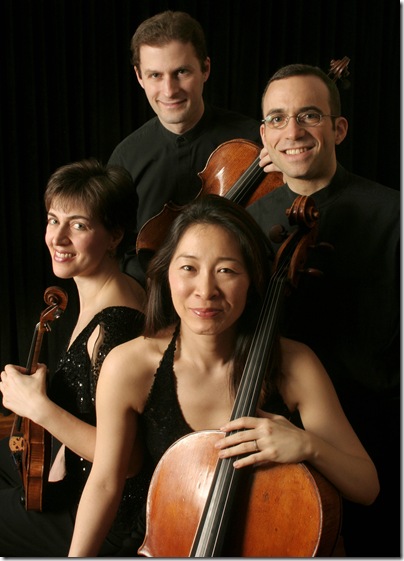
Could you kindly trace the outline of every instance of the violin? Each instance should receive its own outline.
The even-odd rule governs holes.
[[[27,418],[16,416],[13,425],[9,441],[9,447],[16,466],[22,478],[24,490],[23,500],[26,510],[42,511],[44,486],[49,474],[51,449],[50,434],[42,427]],[[44,333],[51,331],[50,323],[60,317],[66,308],[68,297],[65,291],[61,288],[53,286],[46,289],[44,295],[44,302],[49,305],[41,314],[39,321],[35,327],[25,371],[25,375],[30,375],[36,371]]]
[[[219,459],[213,444],[224,435],[221,431],[197,431],[179,439],[165,452],[155,470],[148,490],[145,540],[137,552],[141,555],[155,557],[210,557],[219,556],[242,557],[298,557],[329,556],[333,552],[339,536],[341,521],[341,497],[336,488],[309,464],[278,464],[274,462],[264,462],[256,466],[237,470],[233,466],[234,458]],[[282,244],[276,256],[271,277],[234,404],[231,419],[255,415],[263,381],[277,337],[277,325],[285,288],[296,286],[300,274],[303,270],[307,252],[314,247],[319,213],[310,197],[298,196],[287,212],[290,224],[298,226]]]

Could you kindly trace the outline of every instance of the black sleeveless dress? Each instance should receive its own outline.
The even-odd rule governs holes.
[[[149,394],[141,420],[141,424],[147,448],[155,465],[157,464],[163,454],[176,440],[194,431],[184,418],[178,399],[176,388],[176,380],[174,370],[174,357],[178,332],[177,328],[163,356],[155,375],[155,379]],[[261,409],[269,412],[282,415],[294,422],[298,422],[287,408],[280,395],[277,391],[270,398]]]
[[[176,348],[176,342],[179,330],[177,326],[156,372],[154,381],[150,391],[140,423],[149,456],[150,465],[154,468],[167,449],[177,440],[187,434],[194,431],[185,420],[178,399],[176,387],[176,380],[174,370],[174,356]],[[261,409],[269,412],[279,414],[284,416],[296,424],[300,424],[300,417],[295,413],[291,414],[279,393],[275,392]],[[145,533],[146,512],[144,507],[134,532],[139,537]]]

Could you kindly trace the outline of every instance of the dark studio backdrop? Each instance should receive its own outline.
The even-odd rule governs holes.
[[[53,276],[48,251],[44,243],[45,221],[43,194],[48,177],[56,168],[69,162],[92,156],[106,163],[115,145],[153,115],[130,64],[129,41],[139,23],[153,14],[168,9],[187,11],[200,21],[205,31],[213,69],[205,89],[206,101],[261,119],[260,102],[267,79],[282,65],[299,62],[317,65],[328,72],[331,60],[349,56],[349,89],[341,89],[343,113],[349,120],[348,137],[338,149],[339,162],[354,172],[399,190],[400,183],[400,2],[390,0],[202,0],[1,0],[0,6],[0,291],[0,367],[9,362],[25,365],[35,324],[45,306],[43,295],[46,287],[56,284],[67,289],[70,301],[63,317],[52,324],[52,333],[45,335],[41,358],[52,369],[72,327],[77,308],[76,290],[73,281],[61,281]]]
[[[328,71],[331,60],[349,56],[350,88],[341,91],[344,115],[349,119],[349,136],[339,148],[339,161],[351,170],[397,189],[400,182],[400,3],[392,0],[284,0],[276,2],[269,0],[4,0],[0,3],[0,130],[1,136],[0,159],[0,266],[0,365],[10,362],[25,364],[34,326],[44,308],[43,293],[47,285],[58,284],[68,289],[70,300],[65,315],[52,325],[52,333],[44,337],[42,359],[52,366],[73,320],[76,308],[74,283],[55,280],[44,240],[45,218],[42,194],[48,177],[57,167],[92,155],[106,162],[118,142],[152,115],[142,89],[138,84],[130,64],[129,42],[132,34],[142,20],[164,9],[186,10],[201,22],[206,34],[213,69],[205,90],[205,98],[211,102],[261,119],[260,99],[268,78],[281,65],[296,62],[315,64]]]

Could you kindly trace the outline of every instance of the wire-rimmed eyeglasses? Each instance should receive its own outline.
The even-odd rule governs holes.
[[[279,112],[271,113],[265,117],[261,122],[265,124],[274,129],[281,129],[287,126],[290,118],[294,118],[299,125],[304,128],[309,127],[314,127],[320,124],[320,123],[324,117],[328,117],[335,118],[339,115],[327,115],[314,111],[305,111],[295,115],[288,115],[288,114]]]

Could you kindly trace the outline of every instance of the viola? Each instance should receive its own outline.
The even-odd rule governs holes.
[[[259,154],[261,150],[258,144],[248,140],[240,139],[233,139],[218,146],[210,155],[204,169],[198,175],[203,183],[197,197],[209,194],[216,194],[230,199],[242,205],[247,206],[262,196],[283,184],[283,177],[281,172],[272,172],[266,173],[259,165]],[[160,213],[147,221],[138,233],[136,245],[136,250],[139,255],[143,252],[154,252],[159,248],[176,216],[180,213],[183,207],[168,201],[164,206]]]
[[[42,511],[44,486],[48,478],[50,467],[51,443],[50,434],[42,427],[29,419],[16,416],[13,425],[9,441],[9,446],[16,466],[22,478],[24,490],[23,500],[26,510]],[[50,323],[60,317],[66,308],[68,298],[66,292],[61,288],[53,286],[46,289],[44,296],[44,302],[50,305],[41,313],[39,321],[35,327],[25,371],[25,375],[31,375],[36,371],[44,333],[51,331]]]
[[[148,492],[145,540],[137,553],[145,556],[160,557],[209,557],[220,556],[243,557],[300,557],[327,556],[331,554],[338,540],[341,521],[341,497],[335,487],[308,463],[282,464],[266,462],[252,468],[234,469],[233,464],[235,458],[218,459],[218,452],[214,447],[215,442],[224,435],[221,431],[197,431],[178,440],[163,455],[154,472]],[[276,256],[273,270],[233,408],[231,419],[255,415],[263,381],[277,337],[277,323],[286,287],[295,287],[304,265],[306,254],[315,244],[318,214],[310,197],[298,196],[288,212],[290,224],[299,226],[282,244]]]
[[[234,139],[221,144],[210,155],[204,169],[198,175],[202,181],[202,187],[197,197],[207,194],[215,194],[226,197],[246,207],[284,183],[282,172],[272,172],[266,173],[259,165],[259,154],[261,150],[258,144],[244,139]],[[176,216],[181,212],[182,207],[171,202],[167,202],[158,214],[150,219],[143,225],[138,234],[136,244],[136,251],[141,262],[146,262],[148,256],[157,250],[165,238],[169,228]],[[335,82],[341,80],[345,88],[350,83],[345,79],[349,74],[348,67],[350,60],[346,55],[341,59],[331,60],[328,76]]]

